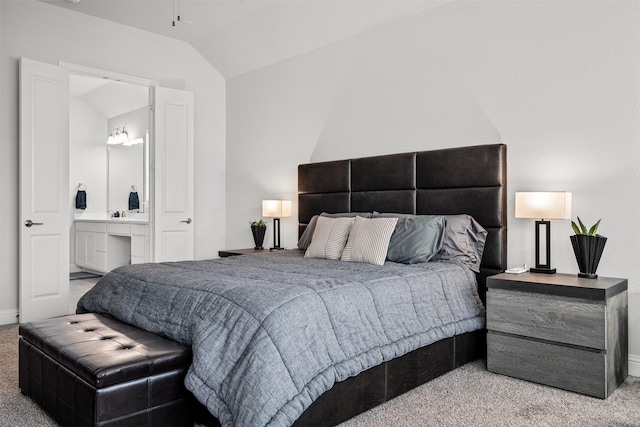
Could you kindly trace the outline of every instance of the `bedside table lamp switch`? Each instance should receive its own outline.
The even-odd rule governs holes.
[[[555,274],[556,269],[551,267],[551,251],[550,242],[551,238],[550,229],[550,220],[555,219],[563,219],[567,220],[571,218],[571,202],[572,194],[569,192],[515,192],[515,217],[519,218],[536,219],[535,224],[535,268],[530,268],[530,272],[537,273]]]

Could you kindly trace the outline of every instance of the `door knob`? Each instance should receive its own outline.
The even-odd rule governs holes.
[[[33,220],[27,219],[24,224],[26,227],[30,227],[34,225],[43,225],[43,223],[38,223],[31,221]]]
[[[189,224],[193,221],[192,220],[191,218],[187,218],[187,220],[183,220],[180,222]]]

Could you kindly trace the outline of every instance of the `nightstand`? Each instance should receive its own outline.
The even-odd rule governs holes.
[[[501,274],[487,278],[487,367],[489,371],[601,398],[607,398],[628,376],[628,326],[627,279],[612,278],[582,279],[575,275],[523,273],[519,275]]]
[[[220,258],[234,256],[249,254],[255,254],[268,253],[270,249],[262,249],[249,248],[245,249],[241,249],[223,250],[219,251],[218,254]]]

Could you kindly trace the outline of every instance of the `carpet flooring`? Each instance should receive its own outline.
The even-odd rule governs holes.
[[[606,400],[598,399],[490,373],[485,368],[484,361],[475,361],[342,424],[341,427],[487,426],[504,427],[554,426],[563,427],[640,427],[640,378],[631,377]],[[16,325],[0,326],[0,427],[37,426],[57,426],[38,406],[21,394],[18,385],[18,337]]]

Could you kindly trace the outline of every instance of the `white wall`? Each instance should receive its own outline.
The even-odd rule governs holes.
[[[513,192],[531,190],[564,190],[573,192],[573,212],[590,224],[602,217],[600,232],[609,238],[598,272],[601,276],[628,277],[631,368],[635,375],[640,375],[640,191],[640,12],[639,2],[522,2],[454,2],[424,14],[229,80],[227,106],[227,247],[232,248],[253,246],[247,222],[260,216],[260,199],[284,196],[296,200],[296,165],[300,163],[448,147],[501,142],[508,144],[509,213],[508,258],[510,266],[534,263],[534,221],[513,218]],[[578,273],[568,236],[572,234],[569,221],[552,222],[552,262],[560,272]],[[283,246],[292,247],[296,244],[296,219],[282,220]]]
[[[71,96],[70,101],[69,150],[69,183],[70,187],[69,198],[71,217],[73,219],[73,213],[90,212],[107,212],[107,181],[108,153],[105,136],[109,133],[107,117],[80,98]],[[86,187],[87,195],[87,210],[75,210],[75,195],[79,183],[83,183]]]
[[[4,1],[0,2],[0,90],[3,95],[0,99],[0,188],[2,196],[0,200],[0,324],[14,321],[17,313],[18,283],[18,228],[21,220],[18,215],[18,59],[22,56],[53,64],[61,61],[159,81],[163,84],[194,92],[195,106],[195,185],[196,199],[194,225],[196,234],[195,253],[198,259],[215,257],[225,243],[225,121],[225,82],[222,76],[190,46],[182,42],[32,0]]]

